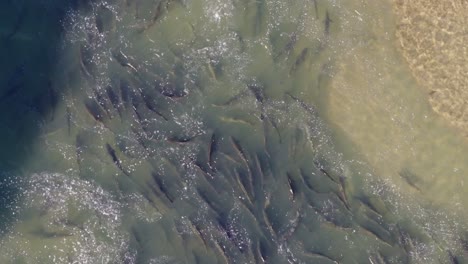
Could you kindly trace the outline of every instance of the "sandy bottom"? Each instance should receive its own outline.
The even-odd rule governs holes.
[[[397,16],[397,27],[396,34],[400,48],[414,75],[420,84],[427,89],[430,96],[430,103],[434,110],[462,130],[464,135],[468,135],[468,112],[467,108],[468,94],[468,49],[466,43],[468,43],[467,25],[468,21],[466,14],[468,10],[468,2],[459,0],[453,1],[445,1],[423,0],[409,1],[395,0],[394,9]]]
[[[397,26],[391,13],[386,12],[391,6],[369,4],[365,6],[348,7],[351,11],[355,8],[356,16],[351,28],[346,31],[346,39],[353,39],[354,35],[364,36],[341,57],[334,77],[331,82],[328,92],[327,119],[336,126],[336,133],[354,143],[346,146],[349,150],[360,152],[369,163],[377,175],[398,188],[433,205],[437,205],[452,211],[466,213],[462,206],[468,200],[465,194],[464,177],[468,170],[466,159],[468,148],[466,138],[461,135],[457,129],[450,126],[444,118],[434,112],[432,108],[438,105],[445,105],[445,101],[436,100],[433,93],[429,96],[414,77],[410,68],[401,54],[395,32],[401,32],[401,26]],[[463,96],[448,95],[451,101],[463,103]],[[374,25],[366,30],[358,25],[360,21],[366,25]],[[449,72],[453,64],[439,70]],[[434,67],[420,73],[427,73],[440,68]],[[461,91],[461,86],[456,86],[454,81],[453,88]],[[459,117],[445,112],[451,119]]]

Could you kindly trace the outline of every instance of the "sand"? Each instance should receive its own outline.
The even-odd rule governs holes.
[[[468,111],[467,107],[468,97],[468,27],[467,29],[468,19],[466,15],[468,11],[468,2],[461,0],[444,1],[426,0],[416,0],[412,1],[394,0],[394,8],[397,18],[397,27],[396,34],[400,48],[410,67],[412,72],[421,86],[426,88],[430,96],[430,102],[434,111],[446,118],[451,124],[461,129],[464,135],[468,137]]]

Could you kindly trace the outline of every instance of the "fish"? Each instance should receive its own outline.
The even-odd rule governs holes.
[[[164,96],[168,97],[172,99],[178,99],[184,97],[188,94],[186,90],[184,89],[177,89],[176,85],[170,82],[164,82],[157,80],[155,86],[156,89]]]
[[[291,196],[291,200],[295,200],[296,197],[299,191],[299,186],[297,182],[295,181],[290,173],[287,173],[287,182],[288,180],[289,189]]]
[[[291,68],[290,73],[291,74],[298,69],[299,66],[304,63],[307,57],[309,50],[309,48],[304,48],[296,59],[295,63],[294,64]]]
[[[237,154],[242,160],[247,168],[249,167],[248,158],[246,155],[246,154],[242,148],[239,141],[233,137],[230,137],[233,148],[237,153]]]
[[[139,27],[137,30],[138,33],[142,33],[153,27],[162,15],[163,13],[163,7],[164,9],[163,2],[165,2],[166,1],[159,1],[159,4],[157,5],[149,22]]]
[[[174,143],[189,143],[193,141],[200,135],[190,136],[184,136],[172,135],[167,138],[167,141]]]
[[[408,169],[405,168],[400,171],[399,172],[400,177],[405,180],[407,184],[416,190],[420,192],[421,190],[422,189],[418,186],[422,183],[420,178],[415,174]]]
[[[318,11],[318,7],[317,0],[312,0],[314,7],[316,18],[320,17],[319,16]]]
[[[103,124],[104,126],[107,119],[107,117],[104,111],[101,107],[95,100],[94,100],[89,99],[85,100],[85,107],[89,114],[98,122]]]
[[[111,86],[107,86],[106,88],[106,92],[107,96],[115,110],[117,110],[119,114],[120,118],[122,118],[122,105],[120,101],[119,95],[115,92]]]
[[[265,99],[265,97],[263,93],[263,89],[259,86],[254,84],[255,85],[248,85],[248,88],[252,93],[255,97],[258,102],[263,103]]]
[[[304,109],[310,114],[314,116],[318,115],[317,114],[317,111],[311,106],[302,100],[288,92],[284,93],[295,101]]]
[[[233,170],[236,176],[236,179],[239,184],[239,186],[244,194],[245,194],[250,204],[253,204],[254,198],[253,189],[253,185],[251,179],[245,172],[244,170],[240,171],[237,168]]]
[[[66,113],[67,129],[68,135],[72,134],[71,133],[71,128],[72,116],[70,106],[67,105],[66,109]]]
[[[112,56],[122,67],[126,67],[130,69],[134,74],[138,74],[138,71],[135,66],[134,66],[129,62],[129,58],[120,50],[115,50],[111,52]]]
[[[328,11],[327,9],[325,18],[324,23],[324,29],[325,35],[329,35],[330,31],[330,28],[331,24],[333,21],[330,17],[330,15]]]
[[[8,40],[12,39],[18,32],[22,25],[26,17],[27,11],[27,6],[29,5],[24,5],[24,6],[20,11],[17,20],[14,25],[10,33],[5,36],[5,39]]]
[[[329,261],[336,264],[338,264],[340,263],[336,260],[320,252],[316,251],[309,250],[305,250],[302,254],[308,257],[317,259],[321,259]]]
[[[175,198],[170,194],[168,189],[165,183],[161,178],[162,177],[155,172],[152,172],[151,174],[154,181],[157,185],[158,187],[167,199],[172,203],[174,202]]]
[[[118,158],[116,154],[115,148],[114,150],[110,145],[111,144],[106,143],[106,148],[107,152],[110,156],[113,162],[119,169],[121,171],[127,176],[130,177],[130,175],[123,167],[121,162]]]
[[[209,159],[209,164],[212,169],[215,169],[214,162],[214,155],[218,150],[218,140],[216,134],[213,132],[212,136],[210,140],[209,156],[208,161]]]
[[[110,105],[108,104],[108,100],[101,91],[99,91],[95,90],[94,92],[97,102],[102,108],[106,114],[111,120],[113,115],[114,114],[112,114]]]
[[[153,112],[157,115],[162,118],[166,121],[169,121],[169,118],[156,108],[156,106],[153,100],[147,95],[142,94],[141,96],[141,100],[142,98],[144,104],[149,110]]]
[[[108,31],[113,31],[115,28],[114,19],[115,21],[114,15],[112,11],[106,7],[101,5],[98,9],[96,13],[96,19],[95,17],[96,23],[96,28],[98,29],[99,33],[110,32]]]
[[[289,39],[284,48],[278,52],[274,58],[275,62],[278,58],[284,54],[286,54],[286,56],[289,56],[290,53],[293,49],[296,44],[298,40],[298,36],[297,32],[293,32],[289,37]]]
[[[20,64],[22,65],[17,66],[14,71],[13,73],[8,80],[6,86],[9,89],[0,97],[0,101],[2,101],[8,98],[13,96],[19,92],[23,84],[23,79],[25,75],[26,71],[26,67],[25,64]]]
[[[361,223],[360,224],[360,230],[367,234],[372,236],[378,239],[379,241],[388,246],[391,247],[395,244],[392,240],[391,234],[376,222],[370,219],[367,220],[369,221],[365,221]]]
[[[88,79],[92,79],[94,78],[91,72],[93,72],[92,67],[92,59],[93,61],[92,55],[91,55],[89,50],[85,45],[81,45],[80,48],[79,52],[80,64],[80,69],[83,73]]]

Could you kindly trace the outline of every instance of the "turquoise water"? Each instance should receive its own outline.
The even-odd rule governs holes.
[[[443,181],[437,181],[439,187],[426,183],[427,172],[453,168],[464,161],[443,160],[443,166],[433,167],[424,165],[441,157],[465,152],[464,141],[433,114],[391,41],[393,26],[390,2],[379,5],[357,1],[182,1],[78,1],[68,4],[53,1],[4,3],[4,20],[2,53],[12,59],[3,61],[2,143],[1,162],[4,178],[4,205],[0,258],[2,263],[460,263],[465,257],[464,211],[441,191],[447,188]],[[443,139],[432,156],[419,159],[408,159],[409,152],[418,157],[434,144],[426,137],[417,137],[429,128],[423,125],[425,116],[430,124],[437,124],[432,134]],[[386,119],[388,113],[403,125],[396,127]],[[457,201],[462,205],[464,201],[461,193]],[[415,139],[416,144],[408,144],[408,138]]]

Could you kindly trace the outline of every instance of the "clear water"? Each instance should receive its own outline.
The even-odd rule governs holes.
[[[1,53],[11,59],[2,61],[2,135],[2,149],[4,224],[0,246],[1,263],[383,263],[462,263],[466,254],[464,177],[466,170],[466,139],[432,111],[424,88],[417,85],[396,44],[394,19],[391,2],[341,1],[214,1],[200,0],[184,1],[117,0],[113,1],[76,1],[69,4],[43,0],[34,4],[26,2],[3,2],[5,26],[0,31],[4,38]]]

